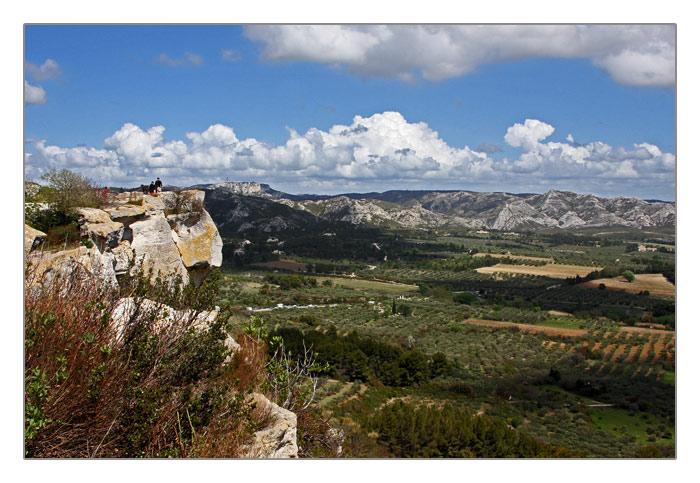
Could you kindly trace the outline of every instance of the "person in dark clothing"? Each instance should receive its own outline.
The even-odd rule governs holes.
[[[156,192],[161,192],[162,190],[162,182],[159,177],[158,177],[155,183],[155,186]]]
[[[149,186],[149,191],[148,189],[149,194],[153,194],[155,191],[155,185],[153,180]]]
[[[143,194],[147,194],[148,192],[148,187],[149,189],[148,185],[143,185],[142,183],[141,187],[141,191],[142,189]]]

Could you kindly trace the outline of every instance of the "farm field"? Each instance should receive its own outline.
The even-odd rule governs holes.
[[[471,319],[467,319],[463,323],[474,325],[478,325],[488,327],[494,327],[498,328],[507,327],[514,327],[524,332],[535,333],[539,333],[556,336],[577,337],[585,335],[589,332],[583,329],[576,329],[557,327],[526,324],[522,324],[489,320]]]
[[[671,283],[661,274],[636,274],[633,281],[629,282],[622,277],[610,278],[604,278],[584,283],[580,286],[590,288],[597,288],[602,282],[608,289],[617,290],[623,290],[632,293],[647,291],[652,294],[657,295],[675,297],[675,286]]]
[[[554,263],[554,259],[550,258],[538,257],[521,255],[505,254],[480,253],[477,253],[473,256],[478,257],[484,257],[489,256],[495,258],[509,258],[522,260],[529,261],[534,261],[543,262]]]
[[[279,260],[275,261],[252,264],[251,267],[257,268],[268,269],[274,269],[292,271],[298,272],[302,271],[306,271],[307,267],[306,264],[301,263],[291,260]]]
[[[327,281],[338,287],[361,291],[367,291],[373,293],[378,292],[378,293],[402,295],[417,294],[419,288],[415,285],[393,282],[387,282],[353,278],[331,277],[323,277],[321,276],[316,279],[322,284]]]
[[[514,265],[500,263],[489,267],[478,268],[477,272],[484,274],[502,273],[515,274],[521,274],[543,276],[553,278],[566,278],[578,276],[584,277],[593,271],[603,267],[590,267],[573,265],[551,264],[540,266]]]
[[[655,440],[665,443],[673,443],[675,436],[675,428],[667,428],[655,418],[645,414],[646,418],[639,418],[637,414],[631,414],[623,409],[604,407],[592,407],[587,409],[587,413],[598,429],[620,436],[630,436],[638,443],[643,443],[648,440],[651,434]]]
[[[539,266],[519,265],[510,265],[506,263],[499,263],[488,267],[476,268],[477,272],[486,274],[497,273],[508,273],[518,275],[534,275],[553,278],[568,278],[577,276],[584,277],[595,270],[599,270],[602,267],[587,267],[576,265],[565,265],[553,264]]]
[[[373,426],[380,414],[397,405],[484,416],[573,457],[631,458],[653,446],[663,456],[675,455],[675,300],[657,291],[598,290],[599,283],[617,278],[624,269],[674,275],[673,254],[626,251],[626,242],[582,237],[580,245],[570,237],[561,244],[557,238],[481,234],[477,236],[432,237],[412,232],[409,241],[401,242],[403,234],[392,234],[386,261],[347,259],[338,260],[304,259],[269,261],[224,269],[219,299],[235,308],[228,327],[234,333],[251,321],[248,308],[275,308],[266,312],[255,312],[272,334],[279,334],[293,353],[300,353],[302,340],[328,368],[319,378],[314,407],[349,435],[346,456],[390,455],[392,447],[384,443],[386,435]],[[599,278],[582,282],[574,277],[583,277],[600,269]],[[509,251],[518,264],[497,263]],[[659,283],[658,277],[637,276],[640,283]],[[485,257],[486,251],[500,251],[499,256]]]

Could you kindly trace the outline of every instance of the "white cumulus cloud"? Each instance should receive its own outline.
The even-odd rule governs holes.
[[[24,86],[24,97],[25,103],[30,104],[45,104],[47,101],[47,96],[45,90],[40,86],[36,86],[29,84],[25,79]]]
[[[517,123],[507,129],[504,140],[513,147],[520,147],[524,151],[518,159],[504,162],[505,170],[517,173],[526,173],[531,176],[538,176],[544,179],[571,179],[578,178],[582,180],[613,178],[638,178],[642,172],[648,175],[663,174],[665,181],[672,177],[675,166],[675,155],[662,152],[657,146],[647,143],[634,144],[634,149],[628,150],[622,147],[615,148],[605,143],[598,141],[582,145],[576,142],[570,133],[567,137],[568,143],[552,142],[542,142],[554,132],[554,127],[539,120],[527,119],[524,124]]]
[[[517,123],[507,129],[506,135],[504,137],[505,141],[512,147],[521,147],[527,152],[534,150],[538,145],[540,141],[550,136],[554,131],[554,127],[541,121],[533,119],[526,119],[524,124]]]
[[[675,85],[675,26],[670,25],[362,25],[254,25],[245,28],[245,36],[262,45],[261,58],[270,61],[308,61],[324,63],[333,66],[344,65],[352,74],[400,79],[410,81],[415,80],[414,71],[418,70],[426,80],[436,81],[473,73],[479,66],[493,63],[545,57],[562,58],[590,58],[593,64],[606,71],[615,81],[625,85],[669,87]]]
[[[253,180],[310,191],[335,187],[335,192],[372,187],[376,189],[441,189],[454,188],[522,191],[540,186],[566,188],[570,182],[584,192],[594,185],[634,182],[638,186],[655,183],[674,183],[675,156],[649,143],[637,143],[630,150],[598,141],[583,145],[575,144],[571,135],[568,142],[547,141],[555,127],[534,118],[509,126],[504,137],[509,145],[522,151],[517,159],[495,159],[485,152],[464,147],[451,146],[424,122],[409,122],[399,113],[390,111],[367,116],[355,116],[351,123],[335,125],[325,131],[312,127],[305,134],[288,127],[289,137],[283,145],[272,145],[253,138],[239,139],[232,127],[214,123],[204,131],[187,133],[184,140],[167,140],[164,125],[144,129],[128,122],[106,139],[102,148],[87,147],[63,148],[36,141],[25,161],[28,176],[37,177],[49,167],[78,170],[100,184],[136,186],[160,175],[168,184],[185,185],[226,180]]]

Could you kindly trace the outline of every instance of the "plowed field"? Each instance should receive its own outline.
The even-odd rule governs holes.
[[[573,265],[555,264],[551,264],[540,266],[535,266],[502,264],[500,263],[492,266],[479,268],[475,271],[486,274],[498,273],[523,274],[565,279],[565,278],[574,277],[578,275],[583,277],[596,270],[600,270],[600,267],[593,267]]]
[[[641,291],[649,291],[650,294],[675,297],[675,286],[670,282],[661,274],[637,274],[633,282],[629,282],[622,277],[613,278],[597,279],[580,284],[581,287],[592,288],[598,288],[601,283],[605,285],[607,289],[618,290],[622,290],[633,293],[638,293]]]
[[[527,324],[523,324],[508,322],[497,321],[478,319],[468,319],[463,322],[470,324],[489,327],[516,327],[524,332],[537,333],[543,333],[548,335],[577,337],[587,334],[587,330],[583,329],[573,329],[553,327],[538,326]]]

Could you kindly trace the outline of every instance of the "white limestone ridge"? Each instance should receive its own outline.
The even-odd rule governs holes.
[[[179,275],[185,284],[191,280],[199,284],[213,268],[221,266],[223,243],[216,226],[203,204],[205,192],[197,190],[188,190],[177,193],[171,191],[148,195],[131,192],[121,193],[110,199],[111,205],[103,209],[89,208],[79,208],[81,233],[92,242],[92,247],[81,246],[70,250],[48,251],[41,250],[41,241],[46,235],[25,225],[25,252],[28,260],[38,272],[66,272],[72,262],[77,262],[110,285],[117,286],[117,276],[123,274],[131,267],[132,273],[141,268],[147,273],[151,270],[152,278],[160,277],[171,280]]]

